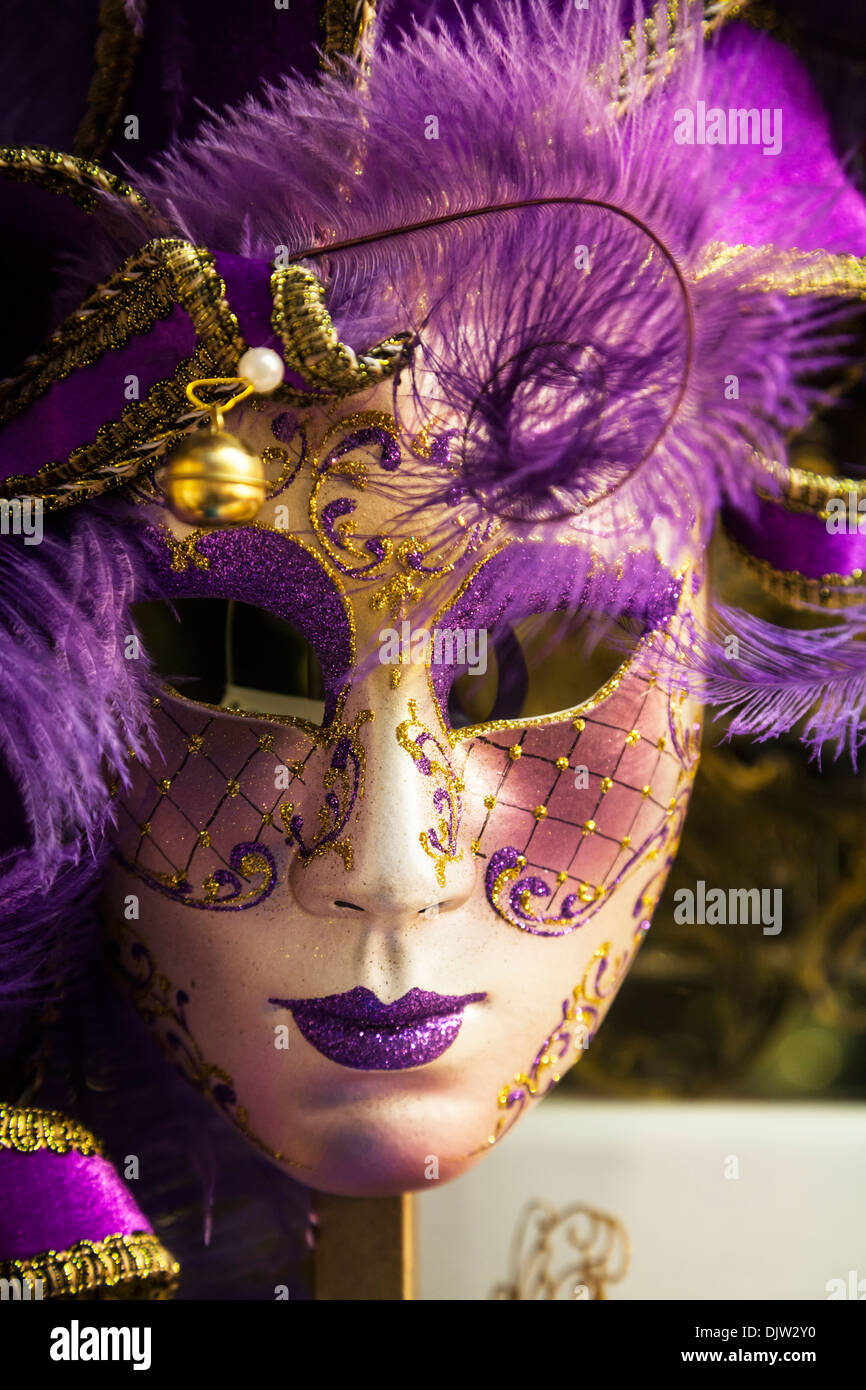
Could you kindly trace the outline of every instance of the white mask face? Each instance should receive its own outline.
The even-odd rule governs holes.
[[[567,675],[566,696],[524,665],[518,640],[540,611],[525,572],[527,552],[496,537],[448,564],[410,533],[388,483],[389,426],[367,401],[364,416],[306,420],[307,439],[276,451],[265,414],[244,425],[255,448],[270,440],[274,487],[254,526],[196,533],[172,520],[157,547],[157,565],[178,599],[233,601],[236,630],[246,606],[249,663],[229,665],[219,692],[163,692],[154,711],[153,754],[119,798],[115,861],[103,903],[119,977],[166,1051],[244,1133],[298,1180],[328,1192],[381,1194],[412,1190],[457,1175],[491,1148],[535,1099],[549,1090],[589,1045],[642,939],[674,855],[697,763],[700,712],[692,698],[666,693],[643,644],[623,658],[605,683],[569,700],[580,665],[563,634],[547,657]],[[322,679],[265,694],[255,657],[279,621],[300,641],[317,656]],[[484,611],[488,565],[515,566],[507,623]],[[699,611],[704,589],[689,576],[677,590]],[[342,450],[325,486],[317,459]],[[363,500],[364,526],[352,532],[349,519]],[[276,647],[263,664],[282,671]],[[388,545],[364,545],[368,530]],[[687,611],[678,597],[671,622]]]

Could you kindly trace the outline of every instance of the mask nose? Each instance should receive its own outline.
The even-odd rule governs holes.
[[[347,871],[334,853],[315,856],[305,862],[296,854],[289,874],[294,898],[303,909],[319,916],[363,919],[362,915],[419,922],[424,915],[456,910],[472,896],[478,872],[464,820],[464,791],[447,737],[422,672],[414,673],[397,690],[382,690],[383,681],[373,679],[360,688],[351,704],[356,711],[373,706],[374,717],[358,727],[364,750],[363,791],[343,833],[351,845],[351,867]]]

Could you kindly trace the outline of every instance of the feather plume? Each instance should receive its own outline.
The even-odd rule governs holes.
[[[570,599],[583,603],[596,550],[615,573],[625,545],[676,562],[706,541],[721,503],[750,512],[758,483],[773,491],[789,437],[825,399],[817,377],[843,361],[852,348],[845,301],[769,290],[793,249],[866,252],[866,210],[836,160],[827,124],[801,66],[771,41],[739,26],[704,43],[701,6],[679,5],[671,29],[659,8],[652,30],[643,4],[633,6],[633,39],[625,47],[622,5],[552,8],[538,0],[518,6],[501,1],[473,12],[457,31],[420,27],[400,45],[377,50],[368,80],[353,87],[332,73],[316,84],[288,78],[176,145],[138,182],[162,219],[148,228],[220,249],[271,259],[280,248],[312,267],[328,287],[328,307],[343,341],[360,350],[394,331],[414,331],[413,408],[457,427],[452,470],[408,478],[406,504],[414,511],[439,503],[473,522],[495,514],[526,539],[543,539],[554,516],[572,532]],[[851,677],[840,671],[832,641],[777,630],[728,694],[760,737],[806,708],[783,667],[788,652],[807,654],[817,714],[806,732],[813,740],[859,728],[858,646],[850,646]],[[785,109],[786,148],[769,159],[759,146],[677,143],[673,131],[682,110],[754,107]],[[142,224],[128,212],[124,243],[95,240],[80,275],[98,278],[143,239]],[[613,605],[625,612],[639,595],[636,560]],[[745,240],[752,248],[708,263],[708,247]]]
[[[383,335],[409,328],[417,333],[416,384],[428,411],[460,421],[464,432],[456,455],[479,515],[488,510],[518,518],[592,507],[592,525],[621,529],[637,516],[651,546],[662,528],[684,542],[696,516],[706,537],[720,501],[747,508],[757,479],[772,487],[763,460],[783,457],[786,432],[803,424],[820,399],[814,374],[840,361],[848,345],[837,303],[765,292],[754,283],[771,275],[785,251],[765,247],[698,278],[706,245],[724,239],[751,198],[751,229],[766,244],[784,214],[792,244],[819,245],[827,229],[828,190],[782,175],[771,200],[762,189],[769,163],[759,149],[741,148],[721,169],[716,146],[675,142],[675,114],[702,99],[722,107],[741,105],[744,67],[769,103],[778,60],[775,46],[752,34],[732,51],[704,43],[701,7],[679,6],[672,41],[663,33],[648,47],[642,6],[635,6],[635,43],[624,50],[620,6],[565,7],[560,15],[539,0],[518,6],[501,2],[465,19],[457,33],[421,27],[400,46],[378,49],[367,84],[354,89],[332,73],[315,85],[293,77],[203,128],[194,141],[174,146],[139,184],[163,218],[161,230],[211,247],[272,259],[280,248],[311,265],[327,284],[329,308],[343,340],[361,351]],[[85,266],[88,277],[117,263],[119,247],[103,245]],[[810,135],[823,152],[827,133],[816,115]],[[660,71],[652,56],[660,45],[674,54]],[[837,197],[851,196],[837,167]],[[766,237],[760,237],[763,204],[769,207]],[[129,237],[141,239],[140,222],[129,222]]]
[[[133,534],[100,516],[80,514],[44,536],[38,548],[9,535],[0,542],[0,725],[5,765],[15,789],[22,822],[15,843],[3,846],[4,896],[1,918],[14,937],[24,921],[49,929],[72,904],[84,899],[99,866],[105,831],[113,814],[107,781],[126,783],[128,750],[142,753],[149,724],[147,657],[127,644],[136,635],[128,614],[141,565]],[[1,954],[16,965],[16,980],[29,976],[28,954],[18,949]],[[33,956],[46,959],[34,932]]]
[[[734,608],[718,604],[705,631],[695,626],[674,653],[659,646],[658,664],[669,680],[692,690],[729,720],[725,738],[743,734],[762,742],[799,727],[802,740],[819,764],[824,744],[835,743],[834,756],[847,753],[856,769],[859,751],[866,743],[866,612],[861,608],[847,612],[843,619],[831,625],[795,631]]]

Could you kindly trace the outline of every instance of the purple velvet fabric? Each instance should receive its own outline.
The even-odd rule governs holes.
[[[214,257],[216,267],[225,284],[226,298],[238,321],[241,335],[248,347],[269,347],[283,355],[281,341],[270,324],[274,305],[270,285],[272,266],[267,261],[219,252]],[[308,383],[297,373],[287,370],[285,384],[301,390],[307,389]]]
[[[809,578],[819,578],[827,574],[849,575],[858,570],[866,572],[866,529],[862,532],[854,529],[836,534],[828,532],[826,522],[810,514],[788,511],[774,501],[759,498],[756,516],[752,519],[739,512],[727,511],[724,517],[726,530],[751,553],[783,572],[797,572]]]
[[[0,477],[21,474],[31,476],[47,463],[65,460],[75,448],[94,441],[99,426],[118,416],[126,403],[124,391],[126,377],[131,374],[138,377],[140,398],[144,398],[155,383],[167,378],[172,380],[180,360],[195,351],[196,337],[189,315],[178,305],[165,320],[159,320],[148,333],[132,339],[126,346],[104,354],[95,364],[77,370],[71,377],[53,384],[26,412],[13,418],[0,433]]]
[[[111,1164],[99,1155],[83,1156],[75,1152],[60,1155],[43,1149],[28,1154],[2,1148],[0,1154],[0,1259],[25,1259],[48,1250],[64,1251],[82,1239],[99,1241],[112,1234],[151,1231],[151,1227]]]
[[[183,308],[177,305],[165,319],[158,320],[147,333],[134,337],[126,346],[105,352],[96,363],[51,386],[24,413],[12,419],[0,432],[0,479],[19,474],[32,477],[42,466],[65,459],[75,448],[93,442],[100,426],[120,413],[117,402],[125,404],[124,391],[127,376],[137,376],[141,400],[160,380],[173,379],[178,363],[195,350],[197,339],[190,317]],[[226,299],[237,318],[242,338],[247,346],[267,346],[281,352],[280,340],[269,324],[273,305],[270,284],[272,268],[266,261],[218,252],[214,261],[226,287]],[[298,374],[287,370],[286,384],[306,390],[306,383]]]

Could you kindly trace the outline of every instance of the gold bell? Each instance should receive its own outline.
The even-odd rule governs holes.
[[[195,526],[216,526],[249,521],[255,518],[266,498],[267,488],[262,460],[237,438],[224,429],[223,414],[254,390],[253,384],[244,378],[199,379],[187,385],[186,394],[193,406],[211,409],[211,420],[207,428],[197,430],[181,441],[170,454],[160,475],[159,482],[171,510],[179,520]],[[199,400],[195,388],[205,385],[222,385],[234,381],[242,383],[245,388],[220,406]]]

